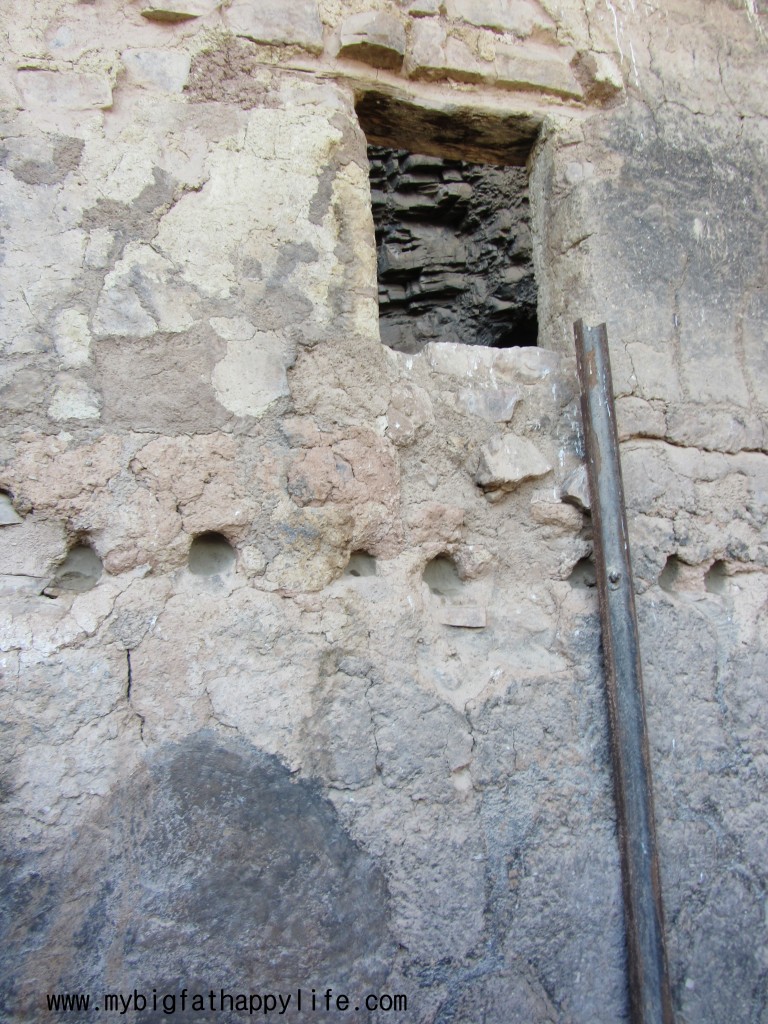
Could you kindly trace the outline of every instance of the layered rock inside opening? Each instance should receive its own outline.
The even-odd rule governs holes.
[[[377,245],[379,310],[381,338],[386,345],[403,352],[416,352],[429,342],[456,342],[500,348],[537,345],[537,289],[533,270],[527,169],[480,164],[370,145],[368,149],[372,203]]]

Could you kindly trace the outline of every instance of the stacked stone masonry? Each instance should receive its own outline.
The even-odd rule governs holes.
[[[536,290],[532,258],[525,168],[499,168],[369,146],[371,198],[377,245],[379,321],[382,341],[399,351],[416,352],[428,341],[451,341],[499,347],[537,343]]]
[[[206,993],[210,990],[406,994],[404,1021],[426,1024],[614,1024],[628,1019],[620,873],[572,334],[574,319],[608,323],[637,596],[671,977],[678,1024],[764,1020],[768,1003],[766,908],[768,752],[768,334],[766,13],[748,0],[671,0],[670,4],[567,0],[156,0],[0,3],[4,43],[0,71],[2,211],[0,433],[0,791],[3,822],[0,1003],[4,1020],[48,1021],[47,993]],[[538,347],[486,347],[445,321],[405,352],[383,344],[368,145],[441,160],[515,168],[528,185],[530,249],[537,290]],[[532,308],[529,265],[525,295],[497,298]],[[475,276],[476,258],[440,273]],[[282,1019],[303,1022],[294,1001]]]

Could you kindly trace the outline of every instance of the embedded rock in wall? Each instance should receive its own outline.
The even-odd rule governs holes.
[[[378,255],[380,328],[383,342],[400,351],[415,352],[431,341],[503,347],[537,344],[536,284],[533,271],[526,170],[518,167],[495,167],[369,146],[370,176]]]

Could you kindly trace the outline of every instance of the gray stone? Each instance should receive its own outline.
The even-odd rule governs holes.
[[[533,443],[524,438],[509,433],[504,435],[495,437],[481,447],[473,479],[486,492],[512,490],[525,480],[537,478],[545,475],[553,469]]]
[[[521,52],[521,48],[499,44],[496,49],[495,68],[495,84],[500,87],[514,89],[534,89],[570,98],[580,98],[583,94],[583,90],[569,65],[567,53],[561,56],[559,52],[541,48],[540,53],[527,48]]]
[[[339,55],[364,62],[376,67],[387,69],[399,69],[402,64],[405,52],[406,40],[404,27],[397,17],[382,12],[371,11],[349,16],[341,24],[339,39]]]
[[[438,15],[440,12],[440,0],[405,0],[404,6],[407,13],[414,17],[425,17]]]
[[[190,67],[190,56],[184,53],[155,50],[125,50],[121,56],[131,80],[142,86],[153,87],[169,93],[181,93],[189,75]]]
[[[75,110],[106,109],[112,107],[112,89],[109,79],[106,75],[88,72],[59,72],[44,70],[22,70],[17,73],[17,87],[25,105],[32,108],[39,107],[46,108],[50,107]]]
[[[531,0],[446,0],[446,12],[449,17],[464,21],[477,26],[490,28],[500,32],[510,32],[522,38],[526,38],[535,32],[545,32],[554,36],[556,27],[550,16],[544,12],[540,6]]]
[[[10,496],[4,493],[0,492],[0,526],[14,525],[22,522],[22,519],[16,511]]]
[[[11,575],[42,577],[48,576],[67,551],[64,530],[62,523],[47,521],[38,515],[33,514],[27,516],[22,522],[15,525],[14,529],[0,529],[0,572]]]
[[[276,0],[236,0],[224,13],[225,21],[236,34],[261,43],[298,46],[311,52],[321,52],[323,48],[323,30],[318,11],[316,0],[291,0],[289,7]]]
[[[83,381],[69,375],[61,375],[58,381],[56,390],[48,409],[48,414],[51,419],[59,421],[76,420],[91,420],[98,419],[100,414],[100,399],[98,394]]]
[[[561,496],[562,500],[571,504],[584,511],[589,511],[591,507],[587,469],[585,465],[580,465],[563,480],[561,487]]]
[[[458,407],[464,413],[494,422],[508,422],[512,419],[514,411],[522,396],[517,388],[461,388],[456,397]]]
[[[561,367],[562,358],[560,354],[543,348],[528,346],[503,349],[493,353],[493,373],[499,380],[529,384],[551,379]]]
[[[467,82],[491,82],[495,77],[494,65],[491,59],[482,59],[461,39],[449,36],[445,28],[437,21],[420,20],[414,24],[410,34],[405,66],[406,73],[412,78],[431,80],[450,77]]]
[[[391,402],[386,413],[387,425],[386,434],[396,445],[406,445],[411,443],[417,436],[434,428],[435,420],[431,399],[424,389],[412,384],[404,384],[393,390]]]
[[[213,12],[220,6],[222,0],[154,0],[141,11],[142,15],[149,20],[172,23],[181,22],[204,16]]]
[[[582,83],[586,97],[590,100],[599,102],[609,100],[621,94],[624,90],[624,83],[622,74],[612,57],[608,54],[602,53],[584,52],[577,55],[573,63],[575,73]]]

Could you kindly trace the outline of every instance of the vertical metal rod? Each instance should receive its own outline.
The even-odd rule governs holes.
[[[630,1008],[632,1024],[674,1024],[664,938],[662,902],[654,821],[652,790],[636,616],[606,326],[587,327],[580,319],[574,326],[591,499],[595,555],[609,711],[627,943]]]

